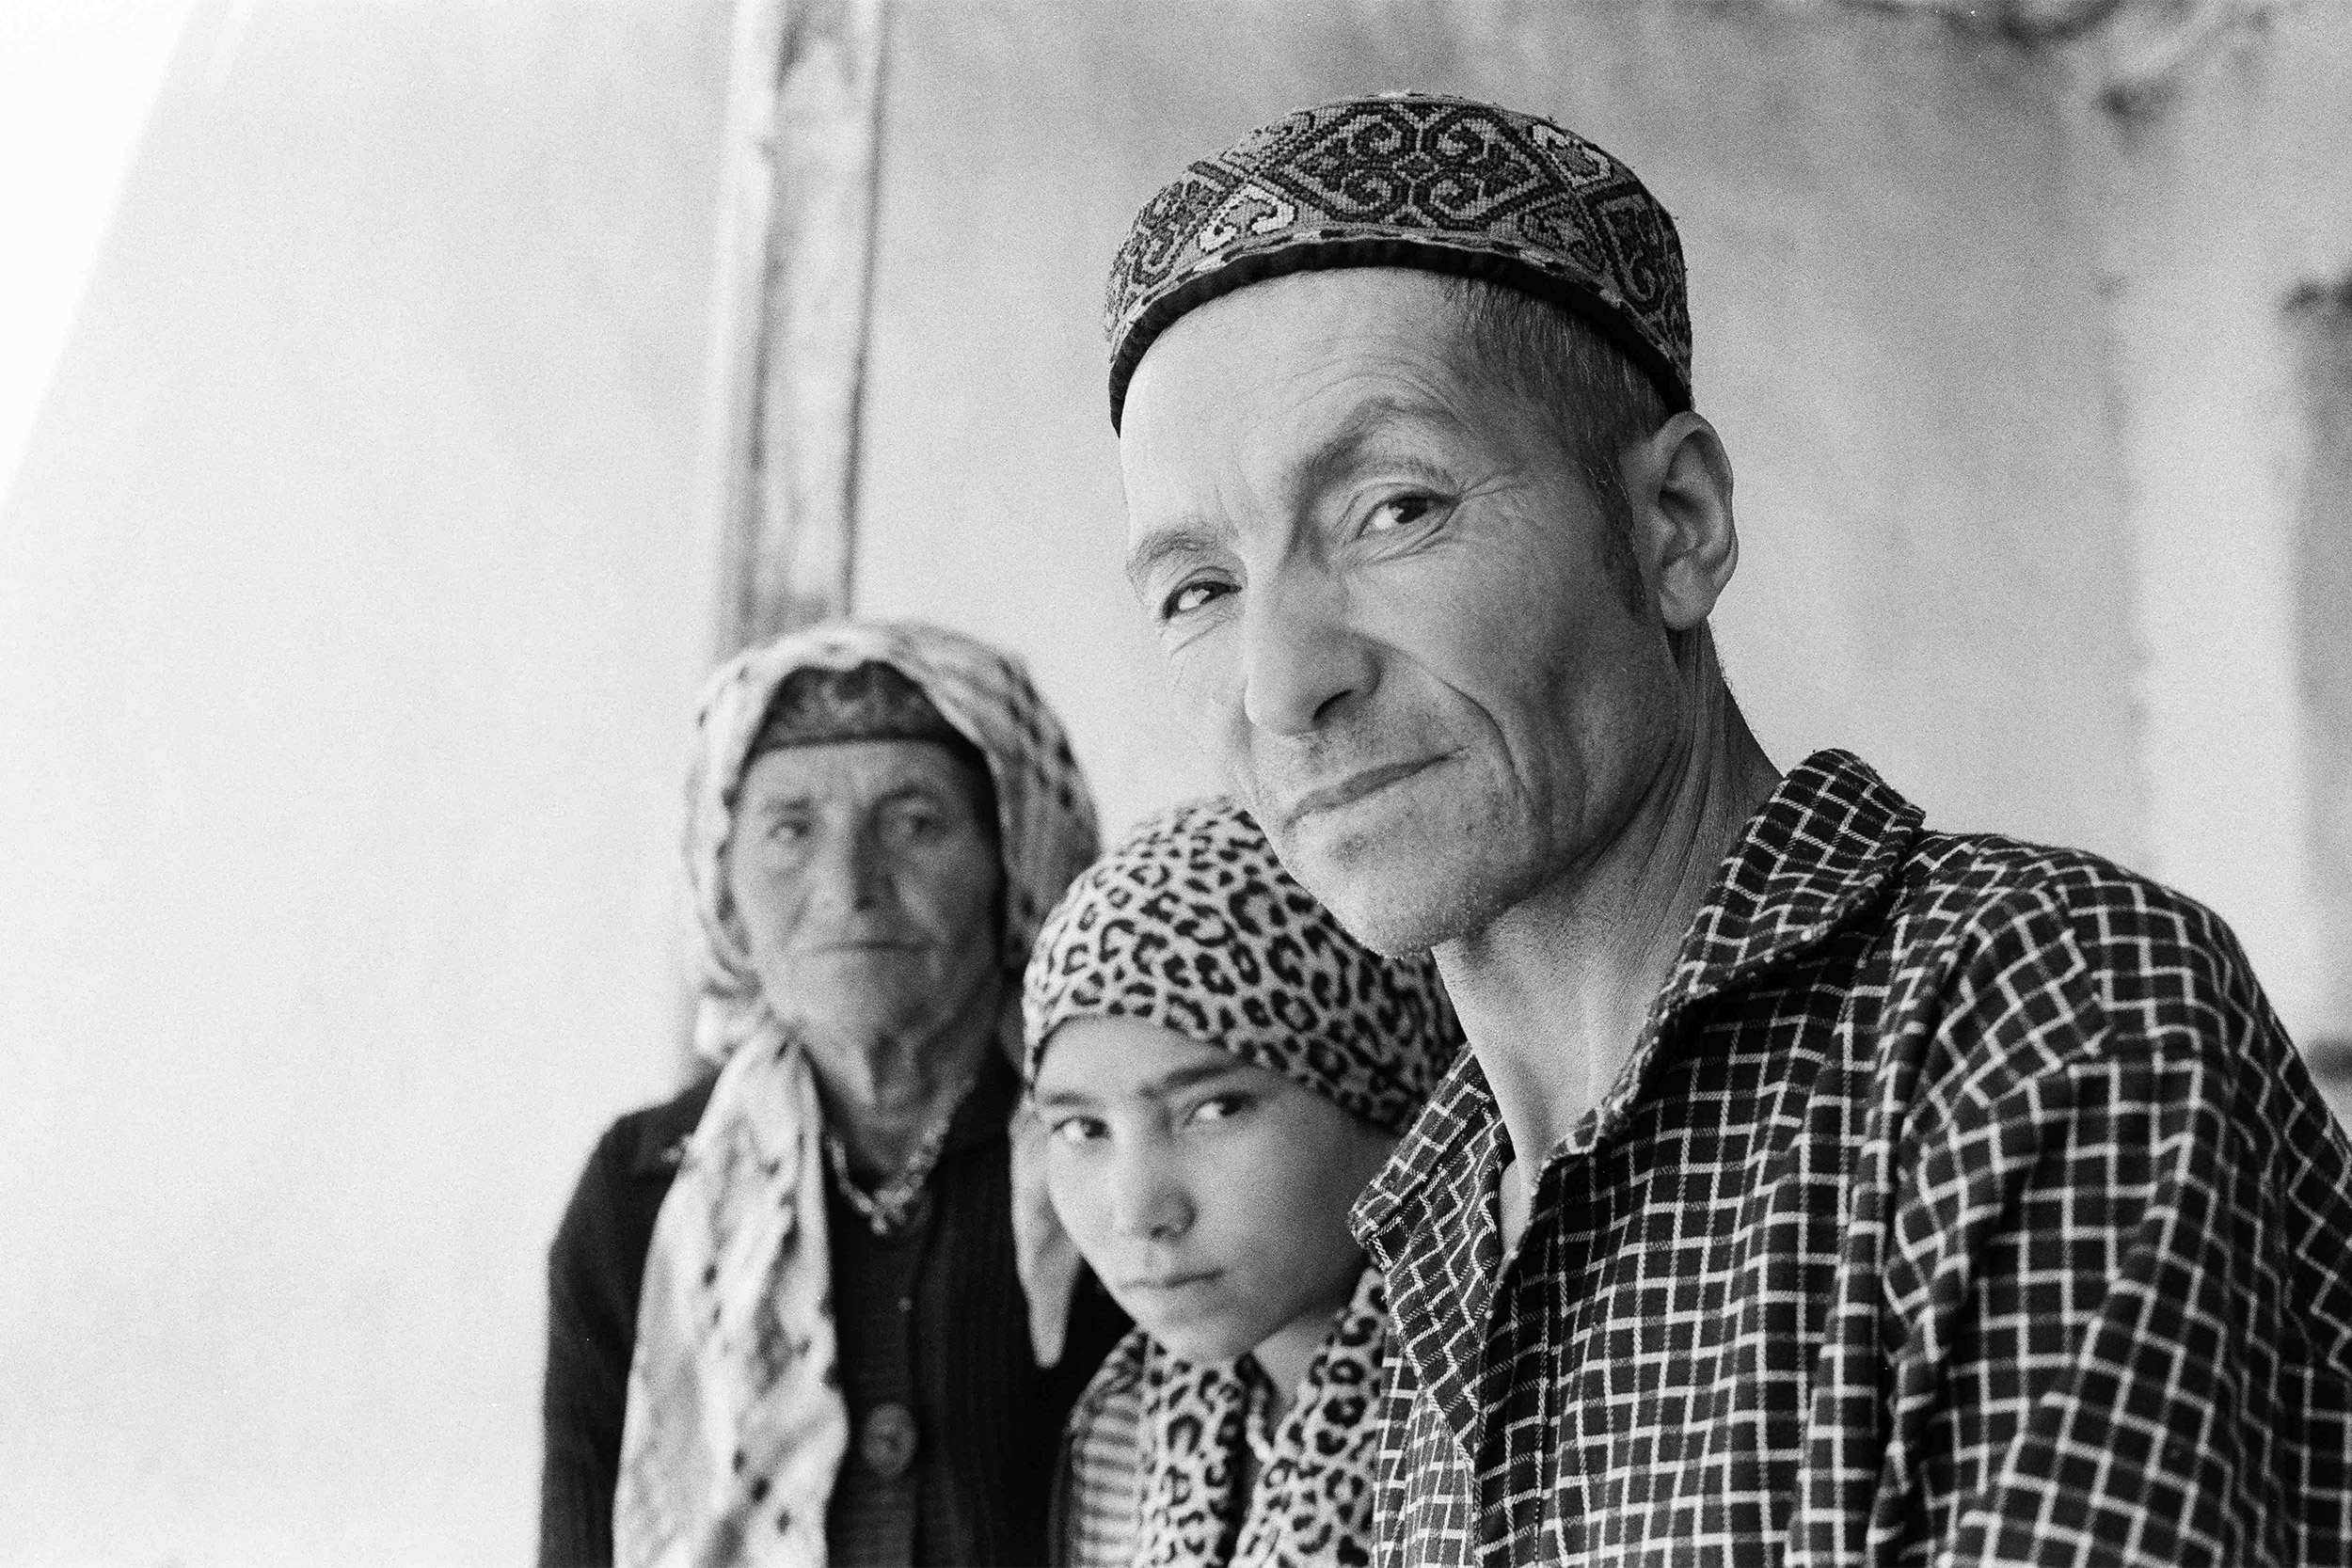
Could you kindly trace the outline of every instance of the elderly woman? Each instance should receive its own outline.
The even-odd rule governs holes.
[[[1035,1184],[1015,1181],[1019,975],[1039,920],[1095,848],[1092,804],[1060,730],[1013,659],[933,627],[842,625],[786,639],[741,655],[714,676],[701,712],[687,846],[702,964],[696,1047],[717,1070],[670,1102],[620,1118],[594,1153],[552,1248],[541,1558],[547,1564],[1040,1562],[1060,1426],[1073,1400],[1126,1321],[1079,1267]]]
[[[1428,954],[1384,958],[1359,945],[1285,872],[1252,818],[1229,800],[1184,805],[1144,824],[1076,881],[1042,928],[1026,976],[1026,1074],[1053,1138],[1044,1165],[1052,1200],[1077,1244],[1137,1323],[1096,1375],[1071,1419],[1055,1560],[1089,1568],[1341,1565],[1371,1562],[1374,1469],[1390,1329],[1382,1280],[1347,1227],[1347,1212],[1458,1050],[1461,1038]]]

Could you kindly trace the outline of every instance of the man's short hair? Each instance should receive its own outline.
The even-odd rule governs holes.
[[[1556,418],[1563,447],[1581,469],[1613,525],[1606,563],[1633,614],[1648,614],[1651,610],[1633,546],[1631,507],[1624,486],[1619,461],[1628,448],[1655,433],[1670,414],[1652,379],[1599,330],[1564,307],[1501,284],[1440,276],[1438,282],[1459,311],[1469,369],[1497,376],[1528,402]]]

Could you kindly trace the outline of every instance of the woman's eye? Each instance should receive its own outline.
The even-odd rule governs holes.
[[[1250,1100],[1246,1094],[1235,1093],[1215,1096],[1201,1101],[1191,1111],[1189,1119],[1196,1122],[1212,1122],[1232,1119],[1248,1108]]]
[[[894,821],[900,838],[913,841],[928,841],[938,836],[945,829],[944,819],[935,814],[924,811],[901,812]]]
[[[1426,517],[1436,508],[1434,498],[1419,495],[1406,495],[1389,499],[1376,504],[1366,517],[1365,531],[1373,533],[1393,531],[1409,527]]]
[[[1050,1127],[1053,1135],[1066,1142],[1080,1145],[1094,1141],[1104,1134],[1103,1123],[1093,1117],[1071,1117],[1056,1122]]]
[[[1170,618],[1190,612],[1202,607],[1231,590],[1227,585],[1211,580],[1187,582],[1170,594],[1162,604],[1163,618]]]
[[[812,832],[812,825],[803,818],[780,818],[771,823],[769,835],[771,840],[780,844],[796,845],[805,841]]]

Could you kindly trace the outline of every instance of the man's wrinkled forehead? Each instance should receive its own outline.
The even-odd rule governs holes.
[[[1429,393],[1452,373],[1471,367],[1467,346],[1469,315],[1457,288],[1431,274],[1406,269],[1369,268],[1288,276],[1256,283],[1198,308],[1156,340],[1136,369],[1127,405],[1148,423],[1156,410],[1194,408],[1224,399],[1255,398],[1261,406],[1282,407],[1330,397],[1335,378],[1375,376],[1386,384]],[[1132,432],[1126,420],[1119,433],[1123,446]]]
[[[1289,511],[1368,466],[1414,468],[1438,446],[1474,440],[1498,389],[1466,351],[1463,319],[1441,280],[1415,272],[1366,269],[1286,277],[1250,287],[1202,308],[1165,335],[1137,371],[1120,438],[1122,473],[1128,486],[1130,540],[1138,553],[1165,553],[1167,543],[1147,536],[1181,531],[1197,535],[1230,526],[1224,514],[1238,485],[1252,504]]]

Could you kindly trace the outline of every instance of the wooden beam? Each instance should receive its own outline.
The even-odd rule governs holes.
[[[733,45],[712,328],[710,503],[719,548],[717,653],[723,657],[748,644],[850,611],[854,554],[858,423],[870,279],[887,0],[738,0]]]

